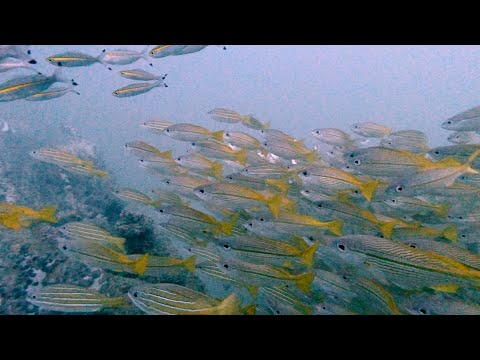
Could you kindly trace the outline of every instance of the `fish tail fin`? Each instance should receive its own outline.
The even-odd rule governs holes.
[[[215,179],[220,180],[222,176],[223,172],[223,164],[219,162],[215,161],[214,161],[212,165],[211,170],[212,174]]]
[[[314,162],[317,158],[317,153],[314,151],[313,151],[306,154],[305,159],[309,165],[313,164]]]
[[[475,170],[476,169],[471,168],[471,166],[473,162],[480,154],[480,149],[478,149],[471,155],[470,156],[464,166],[465,166],[466,170],[464,170],[468,173],[477,174],[479,174],[479,171]]]
[[[309,273],[304,273],[297,276],[296,275],[295,283],[297,287],[301,290],[306,293],[309,293],[311,284],[313,282],[315,275],[313,272],[307,272]]]
[[[256,304],[252,304],[244,308],[242,308],[242,313],[246,315],[255,315],[256,311]]]
[[[110,242],[119,248],[119,249],[124,250],[125,246],[125,242],[126,240],[125,238],[115,237],[110,237],[109,239],[109,243]]]
[[[279,214],[281,205],[282,205],[283,196],[284,195],[280,194],[267,199],[267,205],[274,217],[277,218]]]
[[[141,52],[143,58],[148,61],[150,57],[149,56],[149,44],[148,46],[147,44]]]
[[[267,121],[267,122],[263,124],[262,129],[267,130],[265,129],[270,129],[271,125],[271,121]]]
[[[319,244],[320,243],[316,242],[303,252],[301,256],[301,261],[309,267],[312,267],[314,258],[314,256],[319,245]]]
[[[55,216],[56,208],[55,206],[50,206],[39,211],[39,218],[43,221],[52,223],[56,223],[56,221],[57,221]]]
[[[150,205],[154,207],[158,207],[162,205],[162,202],[158,200],[159,201],[152,201],[151,200]]]
[[[436,214],[441,217],[446,217],[448,213],[449,205],[449,204],[444,203],[446,204],[440,204],[436,209]]]
[[[260,148],[259,150],[261,154],[265,157],[267,157],[269,153],[269,151],[268,150],[264,148]]]
[[[221,315],[228,315],[239,314],[241,310],[240,305],[240,301],[236,295],[235,294],[231,294],[221,302],[221,303],[218,307],[218,314]]]
[[[361,189],[362,193],[367,200],[369,202],[370,202],[376,189],[380,182],[379,180],[373,180],[365,183],[360,186],[360,191]]]
[[[381,232],[384,237],[388,239],[391,238],[392,233],[394,228],[397,224],[397,222],[395,221],[392,221],[388,222],[382,222],[378,225]]]
[[[270,185],[275,187],[281,191],[283,193],[287,193],[289,188],[289,184],[287,179],[267,179],[266,182],[267,185]]]
[[[162,157],[167,159],[171,159],[173,158],[172,155],[172,150],[168,150],[170,151],[166,151],[162,153],[161,154]]]
[[[439,284],[441,285],[437,285],[430,287],[433,289],[440,292],[451,293],[455,293],[460,287],[460,285],[456,284]]]
[[[127,304],[129,302],[123,297],[115,297],[113,298],[109,298],[104,301],[104,305],[108,307],[121,307]]]
[[[335,235],[340,236],[342,235],[343,224],[343,220],[339,219],[338,219],[328,223],[328,229],[331,233]]]
[[[232,230],[234,226],[235,226],[237,222],[239,217],[240,217],[240,213],[237,213],[233,214],[228,222],[221,222],[220,225],[220,231],[225,234],[228,235],[232,235]]]
[[[8,228],[16,230],[20,230],[22,226],[20,219],[20,214],[16,213],[11,213],[13,214],[0,215],[0,224]]]
[[[145,254],[145,255],[139,258],[132,263],[131,268],[134,272],[140,275],[143,275],[145,272],[147,267],[148,261],[148,254]]]
[[[101,178],[104,179],[108,177],[108,173],[105,171],[100,170],[91,168],[90,170],[92,174]]]
[[[452,224],[446,227],[442,230],[442,236],[446,239],[452,241],[457,241],[458,239],[458,234],[456,226]]]
[[[235,153],[235,159],[236,159],[238,163],[245,166],[247,161],[247,153],[246,149],[242,149]]]
[[[187,270],[193,273],[194,271],[195,273],[196,265],[196,257],[194,256],[192,256],[184,260],[183,265]]]
[[[258,286],[249,284],[247,284],[246,287],[247,290],[254,299],[256,299],[258,294],[259,289]]]
[[[247,126],[250,125],[251,121],[251,116],[249,115],[243,115],[245,116],[241,116],[241,123]]]
[[[211,133],[211,137],[216,140],[223,143],[224,141],[224,137],[223,139],[224,133],[224,131],[222,130],[214,132]]]

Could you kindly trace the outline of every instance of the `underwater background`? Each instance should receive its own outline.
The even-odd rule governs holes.
[[[91,219],[111,232],[126,239],[127,254],[148,252],[167,257],[176,251],[172,245],[156,241],[162,232],[146,214],[112,195],[112,189],[131,188],[149,194],[159,181],[139,168],[137,159],[125,150],[125,143],[140,140],[164,150],[173,149],[174,156],[184,154],[190,145],[148,131],[140,125],[147,121],[158,120],[199,125],[213,131],[226,130],[245,130],[234,124],[226,124],[214,120],[206,114],[214,108],[232,109],[242,114],[249,114],[298,139],[305,139],[305,145],[310,148],[319,143],[310,133],[315,128],[337,128],[347,132],[353,123],[372,121],[396,130],[414,129],[425,132],[430,148],[449,144],[446,139],[452,133],[440,126],[445,120],[463,111],[479,105],[480,81],[480,46],[272,46],[226,45],[226,50],[212,45],[197,53],[147,60],[140,59],[134,64],[108,67],[99,63],[86,67],[62,67],[62,74],[76,82],[75,91],[59,98],[39,102],[19,100],[0,103],[0,159],[0,201],[28,206],[36,209],[51,205],[57,205],[58,224]],[[17,232],[0,226],[0,314],[54,314],[58,312],[37,308],[25,299],[36,289],[53,284],[70,284],[98,290],[111,297],[121,296],[142,282],[133,274],[120,275],[91,268],[64,256],[57,246],[58,231],[55,224],[39,223]],[[77,175],[65,180],[52,165],[47,166],[28,155],[35,149],[61,146],[95,162],[96,166],[110,174],[105,182]],[[141,52],[146,45],[31,45],[31,55],[38,63],[32,67],[49,76],[57,67],[45,61],[47,57],[67,51],[79,51],[96,57],[104,50],[127,49]],[[115,90],[134,82],[121,77],[117,72],[131,68],[142,69],[157,75],[167,75],[165,82],[169,87],[160,87],[139,96],[121,98],[111,95]],[[200,281],[192,272],[167,271],[154,279],[146,279],[152,283],[177,283],[222,299],[233,291],[240,291],[242,299],[248,297],[246,290]],[[101,310],[108,314],[143,314],[131,304],[121,308]],[[0,74],[1,83],[30,72],[19,69]]]

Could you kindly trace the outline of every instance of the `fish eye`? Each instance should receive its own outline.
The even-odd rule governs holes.
[[[226,269],[228,269],[229,268],[228,264],[225,264],[222,266]]]
[[[427,314],[427,310],[426,310],[422,308],[418,310],[420,311],[419,312],[423,315]]]
[[[326,307],[324,306],[321,307],[323,308],[321,309],[326,310]]]
[[[345,275],[341,277],[344,278],[342,279],[347,280],[347,277]]]
[[[176,159],[179,161],[181,161],[181,158],[179,157]]]
[[[248,172],[248,168],[245,168],[244,171],[247,172]]]
[[[359,191],[358,190],[354,190],[355,195],[356,194],[359,194]]]
[[[51,59],[47,59],[51,62],[53,62],[53,59],[49,58]]]
[[[398,192],[402,192],[403,191],[403,187],[401,186],[397,186],[395,190]]]
[[[262,216],[259,220],[262,222],[266,221],[265,220]]]
[[[168,180],[164,183],[169,184],[170,184],[170,181]]]
[[[117,90],[116,92],[114,92],[115,95],[119,95],[118,94]]]
[[[279,315],[280,315],[280,311],[278,310],[276,310],[276,314]]]
[[[356,165],[360,165],[361,162],[359,160],[355,160],[354,163]]]
[[[253,227],[253,223],[249,223],[247,224],[251,227]]]
[[[226,177],[231,180],[233,180],[233,177],[231,176]]]
[[[304,176],[308,176],[308,172],[307,171],[303,171],[305,172],[302,172],[303,177]]]
[[[311,235],[308,239],[311,241],[314,241],[313,235],[312,237]]]
[[[433,152],[437,155],[439,155],[441,153],[438,151]]]
[[[356,125],[353,127],[358,128],[358,126]]]
[[[320,203],[316,205],[318,206],[317,207],[321,208],[322,206],[322,204]]]
[[[346,249],[345,245],[340,243],[340,244],[337,245],[337,248],[342,252],[344,252]]]
[[[64,249],[62,250],[67,250],[67,246],[64,245],[62,248]]]
[[[466,238],[466,236],[467,235],[463,234],[459,236],[462,238]]]
[[[463,216],[459,216],[458,218],[459,220],[463,220]]]
[[[268,144],[266,142],[262,145],[267,146],[268,146]]]
[[[230,134],[229,133],[225,133],[226,138],[227,137],[230,137]]]
[[[136,298],[138,297],[138,292],[136,292],[132,295]]]
[[[304,193],[308,194],[311,192],[308,190],[304,190]]]
[[[36,151],[33,151],[33,154],[36,154]]]
[[[228,250],[229,250],[232,248],[227,244],[226,243],[223,247]]]
[[[31,54],[31,50],[28,50],[27,53],[29,56]]]
[[[160,214],[161,213],[164,213],[164,210],[163,209],[159,209]]]
[[[170,128],[169,130],[167,127],[166,132],[170,132]]]
[[[410,247],[415,249],[417,247],[415,245],[411,244],[410,243]]]
[[[204,195],[205,191],[204,189],[200,189],[199,191],[202,195],[203,193]]]
[[[153,55],[155,54],[154,51],[149,51],[151,52],[148,54]]]
[[[394,203],[396,202],[396,199],[391,199],[391,202]]]
[[[36,295],[33,295],[32,298],[35,299],[36,299]]]
[[[451,121],[447,121],[447,124],[451,125],[449,124],[453,123]]]
[[[317,130],[316,133],[317,134],[319,134],[321,132]]]

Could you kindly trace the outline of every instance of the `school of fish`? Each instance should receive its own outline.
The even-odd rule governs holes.
[[[67,284],[48,285],[28,296],[28,302],[43,309],[66,313],[90,313],[132,305],[148,315],[369,315],[480,314],[480,212],[476,211],[480,204],[480,106],[446,119],[440,126],[452,132],[447,139],[452,145],[429,148],[427,135],[417,130],[393,129],[375,122],[357,122],[348,129],[316,128],[305,134],[318,143],[312,148],[270,123],[232,109],[216,108],[205,114],[225,127],[222,131],[214,131],[195,124],[157,120],[144,122],[140,127],[159,136],[157,145],[135,139],[125,144],[125,150],[138,160],[139,167],[156,180],[157,186],[147,194],[131,188],[111,189],[114,195],[142,212],[148,211],[162,235],[157,241],[172,244],[178,251],[169,257],[127,253],[124,239],[84,220],[58,225],[63,236],[58,245],[66,255],[91,267],[118,274],[129,273],[140,278],[158,276],[166,271],[190,271],[204,284],[230,285],[231,293],[223,298],[175,284],[146,282],[132,288],[124,297],[110,298],[98,291]],[[206,45],[160,45],[151,50],[147,47],[140,53],[128,50],[104,51],[97,57],[77,52],[67,52],[49,57],[47,61],[59,67],[88,66],[97,62],[109,66],[130,64],[136,61],[188,54],[202,50]],[[56,72],[51,76],[37,74],[0,84],[0,101],[53,98],[49,86],[56,82],[75,82]],[[29,153],[33,158],[80,176],[89,176],[101,181],[109,175],[90,162],[57,148],[41,148]],[[54,203],[37,210],[3,201],[0,205],[0,225],[16,232],[37,222],[56,222]],[[119,97],[138,95],[164,84],[165,75],[154,75],[138,68],[119,72],[126,79],[154,82],[138,83],[116,90],[113,95]],[[0,47],[0,71],[33,65],[27,46]],[[164,136],[191,146],[185,154],[160,147]]]

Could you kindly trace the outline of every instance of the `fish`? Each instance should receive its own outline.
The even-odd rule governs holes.
[[[460,113],[444,121],[441,125],[442,128],[451,131],[475,131],[480,130],[480,107],[475,107]]]
[[[0,58],[0,73],[4,73],[12,70],[19,69],[25,69],[37,72],[31,65],[33,64],[29,62],[30,61],[17,59],[17,58],[10,57],[8,58]]]
[[[310,131],[311,134],[317,139],[327,144],[332,145],[343,146],[347,146],[352,143],[352,139],[350,135],[339,129],[333,128],[318,128]]]
[[[363,274],[374,274],[375,278],[388,284],[392,283],[402,288],[408,288],[429,287],[438,291],[453,292],[466,283],[478,283],[479,272],[466,266],[452,258],[429,251],[413,248],[400,242],[366,235],[350,235],[332,240],[328,246],[332,251],[331,256],[338,256],[352,264],[362,267]]]
[[[182,166],[186,167],[195,171],[199,171],[218,180],[221,179],[223,172],[223,164],[219,162],[215,161],[211,161],[204,156],[198,153],[192,153],[194,154],[183,155],[178,157],[175,161]]]
[[[239,300],[235,294],[231,294],[226,298],[222,300],[214,298],[180,285],[164,283],[165,284],[147,284],[134,287],[128,291],[128,295],[134,305],[144,312],[150,315],[229,315],[254,314],[255,310],[255,304],[246,308],[242,308]]]
[[[247,283],[233,277],[229,275],[227,270],[219,267],[217,261],[213,262],[207,262],[198,263],[196,267],[200,274],[206,275],[209,279],[213,279],[225,283],[232,284],[237,287],[245,288],[254,299],[257,297],[260,288],[256,285]]]
[[[449,294],[441,293],[436,293],[434,294],[419,294],[413,295],[406,299],[402,304],[402,306],[408,314],[413,315],[480,315],[480,306],[476,303],[460,299]]]
[[[371,122],[361,122],[350,125],[350,129],[351,131],[360,136],[370,138],[382,138],[388,136],[392,133],[391,129],[383,125],[377,123]]]
[[[46,286],[34,292],[25,299],[30,303],[45,310],[67,313],[91,313],[98,312],[106,308],[116,308],[126,306],[128,301],[123,297],[114,297],[110,298],[94,290],[78,286],[66,284],[56,284]]]
[[[447,137],[447,141],[448,141],[455,144],[466,144],[474,142],[478,142],[480,139],[477,135],[479,135],[475,132],[471,131],[462,132],[458,131],[453,133]]]
[[[268,128],[270,129],[264,129],[260,130],[261,133],[265,138],[267,142],[272,140],[274,139],[279,141],[292,142],[302,141],[295,138],[277,129],[272,129]]]
[[[267,197],[256,191],[240,185],[219,182],[207,185],[203,185],[194,189],[194,193],[201,199],[210,203],[213,203],[232,210],[238,210],[255,207],[262,204],[267,206],[275,217],[278,216],[282,202],[282,195]]]
[[[238,123],[242,120],[242,116],[237,112],[229,109],[223,108],[216,108],[212,110],[211,110],[207,113],[212,119],[218,122],[227,123],[229,124]]]
[[[179,241],[189,245],[204,247],[210,242],[213,241],[213,237],[207,235],[202,233],[201,234],[193,232],[176,225],[168,223],[163,224],[159,224],[162,234],[173,242]],[[195,253],[196,256],[200,254]]]
[[[367,181],[363,181],[353,175],[335,168],[322,166],[313,166],[304,169],[298,173],[299,178],[304,186],[309,186],[330,191],[334,190],[337,191],[350,189],[354,187],[360,190],[364,196],[366,200],[370,202],[376,189],[380,182],[378,179],[372,179]]]
[[[305,147],[301,141],[293,142],[286,142],[282,140],[272,139],[268,141],[263,143],[263,146],[270,152],[285,159],[292,160],[300,160],[310,164],[314,163],[318,159],[318,155],[315,150],[311,150]]]
[[[63,225],[59,228],[62,233],[70,237],[75,241],[88,243],[93,242],[109,247],[118,252],[125,253],[125,245],[126,239],[124,238],[115,236],[100,227],[88,222],[71,222]]]
[[[314,257],[318,244],[314,243],[314,244],[305,249],[300,249],[287,243],[265,238],[248,236],[244,235],[230,238],[219,239],[215,242],[225,250],[230,251],[250,253],[269,254],[284,258],[286,263],[291,258],[297,259],[304,264],[309,267],[313,266]]]
[[[153,58],[161,58],[172,55],[180,51],[188,45],[158,45],[148,52],[149,56]]]
[[[408,197],[398,196],[394,197],[390,197],[382,201],[391,208],[395,209],[395,213],[399,215],[404,213],[415,214],[421,214],[425,215],[432,214],[445,218],[448,213],[449,205],[448,203],[436,204],[423,200],[417,197]]]
[[[31,57],[31,51],[28,45],[2,45],[0,48],[0,59],[11,58],[22,60],[26,60],[30,64],[37,64],[37,61]]]
[[[471,167],[472,163],[479,154],[480,156],[480,150],[476,150],[469,158],[465,164],[461,165],[447,166],[440,168],[426,170],[411,176],[402,178],[394,182],[385,192],[390,194],[413,195],[421,194],[429,191],[429,189],[436,187],[442,188],[452,186],[458,177],[466,173],[478,174],[478,172]]]
[[[415,130],[406,130],[394,132],[389,135],[385,137],[381,140],[380,145],[385,147],[404,150],[414,153],[426,153],[429,149],[427,136],[423,132]]]
[[[29,97],[25,98],[26,101],[42,101],[49,100],[64,96],[65,95],[69,93],[73,93],[77,95],[81,94],[74,89],[70,87],[66,87],[68,88],[60,88],[54,89],[48,88],[50,89],[35,94]]]
[[[179,123],[166,128],[163,133],[165,135],[177,140],[190,142],[194,141],[198,141],[212,139],[223,142],[223,130],[215,132],[213,132],[203,127],[191,124]]]
[[[176,176],[168,176],[162,183],[162,185],[175,193],[179,194],[184,197],[197,200],[199,198],[194,194],[194,189],[198,187],[203,185],[210,184],[212,180],[205,179],[197,176],[187,175],[180,175]]]
[[[270,127],[270,122],[262,122],[251,115],[243,115],[241,121],[242,125],[255,130],[260,130],[269,129]]]
[[[310,293],[310,287],[315,275],[313,272],[307,272],[299,274],[293,274],[284,269],[268,265],[259,265],[237,260],[230,259],[227,261],[223,261],[218,267],[226,269],[231,276],[256,284],[260,286],[265,285],[277,285],[286,282],[292,283],[299,289],[305,293]]]
[[[192,142],[192,147],[195,151],[200,153],[207,157],[222,160],[230,160],[238,163],[245,166],[247,159],[247,151],[243,149],[237,151],[233,149],[227,145],[220,142],[208,139],[210,140],[203,140]]]
[[[260,141],[256,138],[243,132],[239,131],[226,131],[223,135],[223,141],[224,141],[238,148],[242,149],[254,150],[252,151],[260,150],[266,156],[267,154],[265,149],[261,149],[262,145]]]
[[[278,190],[283,193],[287,193],[290,185],[288,179],[279,179],[257,178],[253,176],[246,176],[241,173],[234,173],[224,177],[224,181],[243,186],[248,187],[255,190],[265,190],[268,188],[274,188]]]
[[[68,255],[91,267],[97,267],[117,272],[122,272],[128,269],[128,272],[132,272],[139,275],[145,274],[148,262],[148,253],[142,256],[133,260],[126,255],[113,249],[109,246],[104,245],[95,241],[94,242],[88,241],[68,241],[60,244],[60,249]]]
[[[161,189],[153,189],[151,192],[156,196],[158,200],[157,201],[164,204],[171,204],[188,205],[188,202],[184,201],[180,196],[173,192],[167,190]]]
[[[153,200],[146,195],[136,190],[128,188],[113,191],[113,194],[117,197],[128,202],[138,203],[144,205],[148,205],[155,206],[160,205],[160,202]]]
[[[146,81],[163,80],[165,79],[167,75],[155,75],[141,69],[132,69],[130,70],[125,70],[119,71],[119,73],[122,77],[133,80],[140,81]]]
[[[258,235],[267,237],[273,235],[278,236],[284,234],[295,234],[299,235],[315,233],[319,230],[324,229],[335,235],[342,235],[343,220],[339,219],[325,222],[310,216],[297,213],[287,212],[281,210],[277,218],[272,218],[262,215],[255,219],[252,219],[243,224],[243,227],[249,231],[251,231]]]
[[[166,220],[165,222],[182,226],[186,229],[190,229],[193,231],[205,230],[213,233],[216,235],[223,233],[230,236],[233,226],[236,224],[237,216],[232,216],[230,220],[227,222],[218,221],[213,217],[207,214],[189,207],[180,205],[163,205],[156,208],[159,214],[159,218]]]
[[[26,76],[16,77],[1,84],[0,85],[0,101],[12,101],[29,97],[46,90],[52,85],[57,82],[63,82],[70,83],[73,85],[77,85],[76,81],[65,78],[59,68],[50,76],[41,74]]]
[[[175,56],[184,55],[194,53],[202,50],[208,46],[210,45],[186,45],[186,46],[179,50],[174,52],[172,55]]]
[[[149,47],[147,46],[140,52],[132,50],[127,50],[123,49],[110,51],[106,51],[106,49],[102,50],[102,53],[98,56],[98,60],[103,64],[116,65],[126,65],[131,64],[135,62],[140,59],[143,59],[148,62],[149,61],[148,54]],[[150,66],[153,66],[153,64],[149,63]]]
[[[142,94],[146,93],[157,87],[169,87],[164,83],[163,79],[162,79],[152,83],[139,83],[131,84],[116,90],[111,94],[114,96],[120,98],[136,96]]]
[[[309,315],[313,314],[313,310],[312,306],[303,302],[294,291],[291,290],[287,284],[283,285],[269,286],[265,286],[261,287],[261,293],[266,299],[267,305],[271,310],[271,314],[282,315]]]
[[[22,206],[7,202],[0,202],[0,224],[11,229],[19,230],[20,228],[29,226],[32,221],[46,222],[51,223],[57,223],[56,214],[56,206],[49,206],[39,210],[34,209],[26,206]]]
[[[101,178],[106,178],[109,173],[95,168],[92,162],[90,161],[83,160],[76,156],[63,150],[52,148],[41,148],[43,149],[34,150],[29,153],[29,155],[38,160],[48,163],[56,165],[71,172],[83,175],[97,176]]]
[[[96,63],[102,63],[99,57],[92,56],[81,52],[75,51],[68,51],[63,53],[50,56],[46,58],[49,63],[56,66],[65,67],[77,67],[88,66],[92,65]]]
[[[136,156],[142,159],[146,159],[158,157],[162,157],[168,159],[172,159],[172,152],[171,150],[163,152],[155,147],[149,144],[142,141],[132,141],[134,142],[129,142],[125,144],[125,148],[131,152]]]
[[[161,134],[163,134],[163,131],[167,128],[175,124],[172,123],[167,121],[157,120],[152,120],[150,121],[144,122],[141,126],[146,129],[154,133]]]

